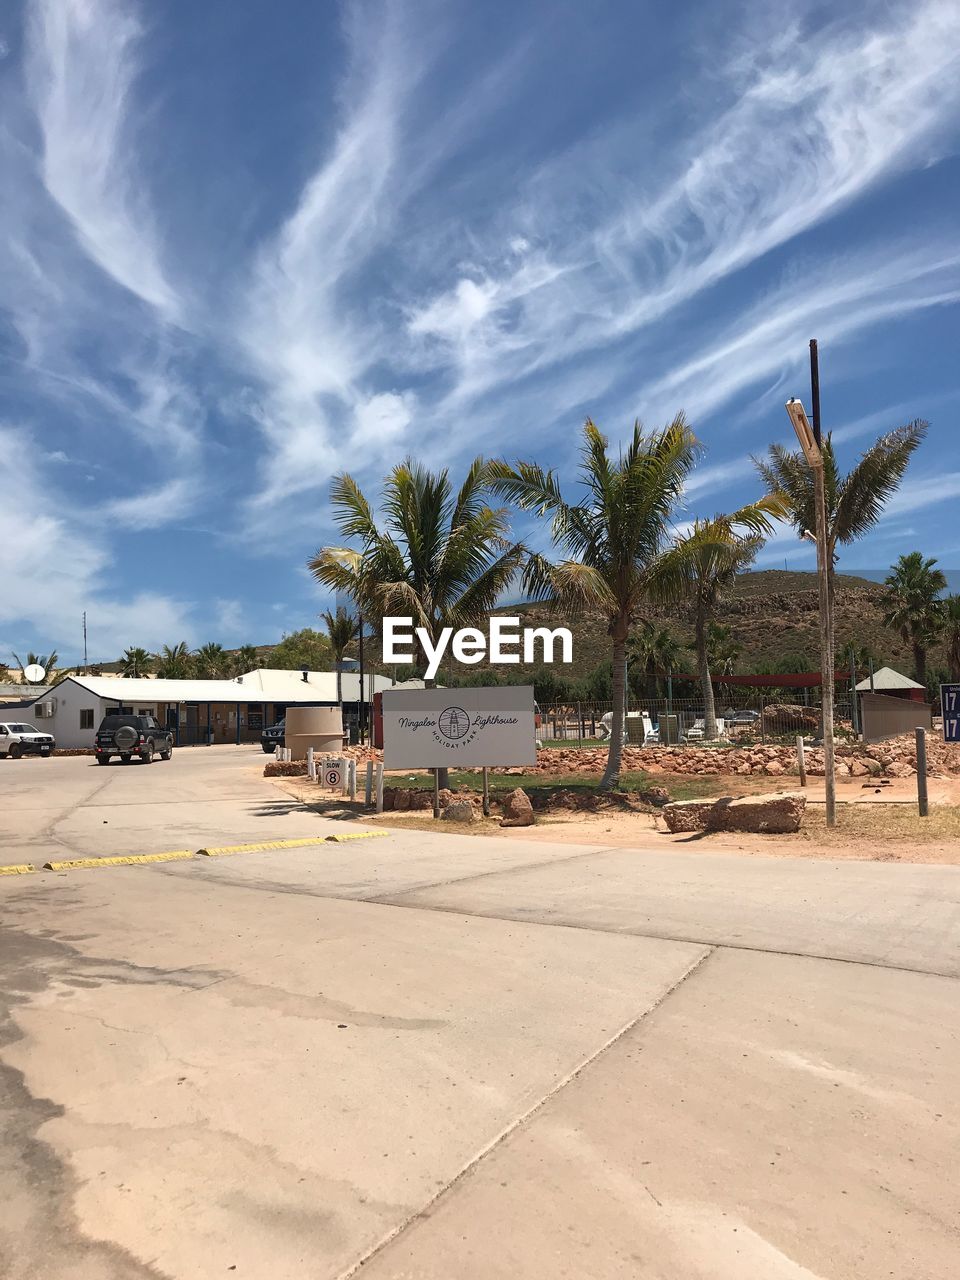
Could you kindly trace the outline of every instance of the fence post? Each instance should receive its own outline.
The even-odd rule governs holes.
[[[372,759],[367,761],[366,767],[365,788],[365,804],[368,808],[372,802],[372,794],[374,766]]]
[[[357,763],[355,758],[351,758],[348,765],[349,775],[349,798],[351,802],[355,802],[357,793]]]
[[[433,769],[433,815],[434,819],[439,819],[440,815],[439,786],[439,769]]]
[[[316,782],[316,769],[314,757],[314,749],[311,745],[307,750],[306,758],[308,779],[312,782]]]
[[[924,817],[928,816],[927,762],[926,753],[926,730],[919,726],[915,731],[917,766],[917,781],[919,816]]]
[[[483,797],[482,812],[485,817],[490,817],[489,786],[489,769],[485,765],[482,770],[483,790]]]
[[[798,767],[801,787],[806,787],[806,779],[805,756],[804,741],[803,736],[798,734],[796,738],[796,744]]]
[[[383,813],[383,763],[378,763],[376,767],[376,813]]]
[[[584,725],[582,709],[582,704],[578,701],[577,706],[578,742],[578,748],[582,748],[583,744],[584,729]]]

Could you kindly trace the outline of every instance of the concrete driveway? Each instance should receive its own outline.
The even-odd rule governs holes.
[[[960,869],[601,849],[406,831],[380,839],[181,862],[0,878],[0,980],[5,1008],[0,1040],[0,1273],[16,1280],[242,1276],[422,1278],[581,1277],[675,1280],[946,1280],[960,1274],[960,1225],[954,1179],[960,1140]],[[240,837],[212,808],[259,833],[289,837],[287,804],[242,754],[206,765],[211,796],[188,794],[185,825],[225,844]],[[161,849],[186,845],[174,786],[161,817],[122,777],[107,780],[110,808],[153,812]],[[88,836],[82,798],[50,827],[76,851]],[[297,813],[313,834],[344,827]],[[40,861],[45,835],[35,819],[30,857]],[[258,813],[279,800],[285,812],[273,824]]]

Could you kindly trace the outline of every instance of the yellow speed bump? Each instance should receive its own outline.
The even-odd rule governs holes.
[[[189,859],[195,856],[193,850],[178,850],[152,854],[115,856],[99,858],[87,858],[59,861],[53,861],[43,864],[44,869],[56,871],[108,866],[148,864],[173,860]]]
[[[335,834],[328,835],[325,839],[328,842],[340,842],[363,839],[385,837],[391,833],[384,831],[368,831],[366,832]]]
[[[9,864],[0,866],[0,875],[19,875],[33,873],[36,869],[32,864]]]
[[[245,852],[251,852],[317,845],[324,842],[324,837],[318,837],[249,843],[227,846],[203,848],[196,851],[200,856],[219,856]]]

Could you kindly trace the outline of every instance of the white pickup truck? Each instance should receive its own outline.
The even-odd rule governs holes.
[[[55,740],[52,735],[45,733],[26,723],[18,722],[0,722],[0,758],[8,758],[15,759],[27,754],[35,754],[49,758],[55,746]]]

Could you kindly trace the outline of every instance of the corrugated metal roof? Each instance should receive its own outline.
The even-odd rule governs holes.
[[[923,689],[924,686],[889,667],[883,667],[874,673],[873,680],[873,687],[875,691],[913,689]],[[869,692],[871,688],[871,679],[867,677],[856,684],[856,690]]]
[[[74,676],[68,678],[98,697],[124,704],[203,702],[241,703],[250,702],[290,703],[305,702],[337,702],[337,675],[330,672],[308,672],[306,680],[296,671],[273,669],[259,669],[234,679],[199,680],[195,679],[134,678],[117,679],[108,677]],[[344,702],[356,701],[359,694],[359,676],[345,672],[341,677]],[[372,680],[375,691],[391,686],[390,679],[375,675]],[[365,691],[369,691],[371,680],[369,676],[364,679]]]

